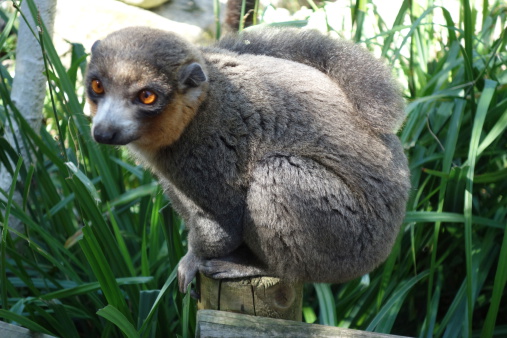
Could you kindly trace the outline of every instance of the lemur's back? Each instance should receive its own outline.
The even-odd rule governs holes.
[[[334,149],[338,143],[343,148],[350,146],[346,138],[352,134],[356,136],[363,135],[362,139],[368,138],[371,131],[365,122],[358,117],[344,91],[331,79],[312,67],[299,63],[268,56],[245,54],[237,55],[218,49],[213,49],[204,53],[209,75],[215,85],[210,88],[205,114],[193,123],[201,130],[212,130],[211,134],[216,134],[215,130],[226,125],[234,125],[229,134],[234,135],[243,133],[242,128],[246,128],[248,135],[244,137],[255,143],[261,143],[264,149],[274,146],[278,149],[299,147],[314,148],[323,147],[322,143],[317,145],[318,140],[328,139]]]
[[[360,47],[349,42],[335,39],[325,36],[316,31],[291,29],[274,29],[268,29],[245,31],[238,36],[230,35],[225,37],[217,43],[217,47],[223,48],[241,54],[247,54],[266,55],[298,62],[314,67],[328,75],[333,81],[337,82],[362,118],[369,123],[372,129],[379,133],[392,133],[398,129],[404,117],[403,104],[398,85],[393,80],[389,69],[380,61],[376,59],[367,51]]]

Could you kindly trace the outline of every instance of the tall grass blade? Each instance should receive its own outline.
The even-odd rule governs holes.
[[[491,299],[491,303],[488,311],[484,326],[481,333],[481,337],[487,338],[493,336],[495,331],[495,323],[497,319],[499,309],[503,294],[505,293],[505,288],[507,280],[507,228],[504,232],[504,236],[498,262]]]
[[[14,23],[17,17],[17,10],[10,14],[10,18],[6,21],[4,26],[0,35],[0,48],[3,49],[7,39],[14,28]]]
[[[131,275],[135,275],[135,269],[128,249],[126,244],[115,216],[111,209],[108,207],[109,211],[110,219],[115,238],[120,252],[124,262],[128,269]]]
[[[40,298],[45,300],[58,299],[77,296],[85,294],[99,290],[101,288],[100,283],[96,282],[86,283],[63,289],[42,295]],[[120,278],[116,279],[117,285],[142,284],[148,283],[153,280],[153,277],[132,277]]]
[[[220,9],[220,0],[214,0],[213,5],[214,3],[214,8],[215,28],[215,36],[216,40],[219,40],[221,36],[221,32]]]
[[[189,326],[190,304],[190,292],[187,292],[184,297],[183,300],[182,322],[182,334],[183,338],[188,338],[189,336]]]
[[[140,329],[147,318],[154,303],[156,299],[160,293],[160,290],[147,290],[145,291],[141,291],[140,296],[140,301],[138,319],[138,323],[137,327]],[[152,322],[151,327],[149,327],[147,332],[142,336],[144,337],[148,336],[152,337],[156,337],[156,322]],[[157,314],[155,312],[155,317]]]
[[[501,117],[486,136],[481,142],[478,148],[477,152],[477,156],[480,156],[485,149],[495,141],[498,137],[502,135],[507,128],[507,109],[502,115]]]
[[[320,312],[319,319],[321,324],[326,325],[337,326],[336,311],[336,307],[333,294],[331,288],[329,284],[315,283],[314,286],[315,290],[316,290],[319,303]]]
[[[469,165],[467,175],[466,187],[464,205],[465,229],[465,250],[466,260],[467,282],[468,318],[468,326],[469,336],[472,332],[473,308],[473,285],[476,277],[472,269],[472,226],[473,222],[472,217],[473,184],[476,162],[477,153],[481,134],[489,105],[493,96],[497,83],[491,80],[486,80],[484,89],[479,101],[473,125],[468,157]]]
[[[147,317],[143,324],[139,330],[139,334],[143,335],[147,332],[147,328],[152,325],[153,316],[154,316],[162,299],[162,298],[168,290],[170,286],[174,281],[176,279],[177,271],[177,266],[176,266],[171,273],[167,279],[165,283],[161,289],[150,310]]]
[[[245,27],[245,23],[246,5],[246,0],[242,0],[241,5],[239,21],[239,25],[238,32],[241,32]]]
[[[359,41],[361,40],[363,29],[364,22],[366,11],[366,5],[367,1],[365,0],[357,0],[356,3],[354,10],[353,22],[354,22],[356,27],[356,31],[354,37],[354,41],[358,42]]]
[[[450,174],[452,161],[454,156],[463,114],[465,106],[465,100],[455,100],[455,105],[447,134],[444,157],[442,162],[443,172],[446,174]],[[426,319],[435,318],[433,311],[437,310],[431,305],[435,303],[433,292],[433,282],[434,276],[438,267],[436,264],[438,240],[441,229],[441,223],[439,220],[435,225],[433,236],[433,248],[430,265],[430,272],[428,286],[427,311]],[[442,179],[440,186],[439,199],[437,213],[442,213],[444,209],[444,205],[447,185],[447,178]],[[426,322],[429,326],[426,332],[426,336],[430,336],[432,332],[434,325],[433,321]]]
[[[15,190],[18,177],[20,171],[23,163],[23,158],[20,156],[17,163],[16,168],[12,176],[12,183],[7,198],[7,202],[5,208],[5,213],[2,218],[3,219],[2,230],[1,234],[2,234],[1,242],[0,261],[1,264],[0,269],[0,278],[6,281],[6,265],[7,257],[6,250],[8,243],[9,232],[10,230],[8,226],[12,204],[13,197]],[[8,305],[7,289],[8,285],[5,281],[1,286],[1,292],[2,308],[7,309]]]
[[[425,271],[405,282],[400,284],[395,292],[393,292],[393,296],[388,300],[376,316],[375,316],[366,329],[368,331],[382,332],[384,329],[389,332],[390,330],[389,326],[393,324],[399,311],[401,304],[409,291],[419,282],[424,278],[428,276],[429,271]],[[386,322],[388,322],[387,328],[378,325],[386,325]]]
[[[103,317],[111,322],[115,325],[129,338],[140,338],[140,336],[130,321],[126,318],[124,314],[112,305],[109,305],[104,308],[98,311],[97,314]]]
[[[83,227],[83,240],[79,243],[88,260],[100,284],[108,303],[116,308],[133,324],[133,320],[126,304],[124,296],[119,288],[118,284],[112,273],[111,267],[109,266],[108,261],[97,241],[93,232],[90,227]]]

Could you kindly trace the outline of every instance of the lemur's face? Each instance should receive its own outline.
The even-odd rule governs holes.
[[[188,64],[160,62],[161,57],[150,52],[150,48],[157,47],[157,52],[162,54],[160,48],[171,48],[156,40],[157,36],[148,45],[144,40],[151,31],[131,31],[125,30],[115,33],[114,38],[107,37],[104,41],[97,41],[92,48],[92,55],[86,78],[87,94],[93,118],[92,135],[97,142],[114,145],[124,145],[132,143],[140,147],[157,148],[171,144],[178,139],[195,112],[202,99],[207,79],[201,66],[195,62]],[[168,53],[168,58],[178,57]]]
[[[93,117],[92,135],[97,142],[106,144],[123,145],[140,140],[164,113],[164,109],[168,109],[174,94],[174,89],[165,81],[148,70],[143,70],[142,66],[123,60],[118,60],[102,69],[97,66],[92,57],[87,78],[87,92]]]

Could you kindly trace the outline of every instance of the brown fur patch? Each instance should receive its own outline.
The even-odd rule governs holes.
[[[148,121],[143,128],[142,133],[142,137],[135,142],[137,147],[141,150],[152,153],[157,151],[161,148],[172,144],[179,139],[185,129],[196,114],[198,108],[205,96],[203,92],[197,100],[192,100],[184,94],[178,94],[161,114]]]

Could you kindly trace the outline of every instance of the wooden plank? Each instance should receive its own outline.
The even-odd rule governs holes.
[[[196,337],[292,337],[296,338],[319,337],[368,338],[386,338],[401,337],[398,336],[361,331],[300,322],[262,317],[212,310],[198,310],[197,319]]]
[[[31,331],[25,328],[0,321],[0,337],[13,338],[53,338],[55,337],[45,334]]]

